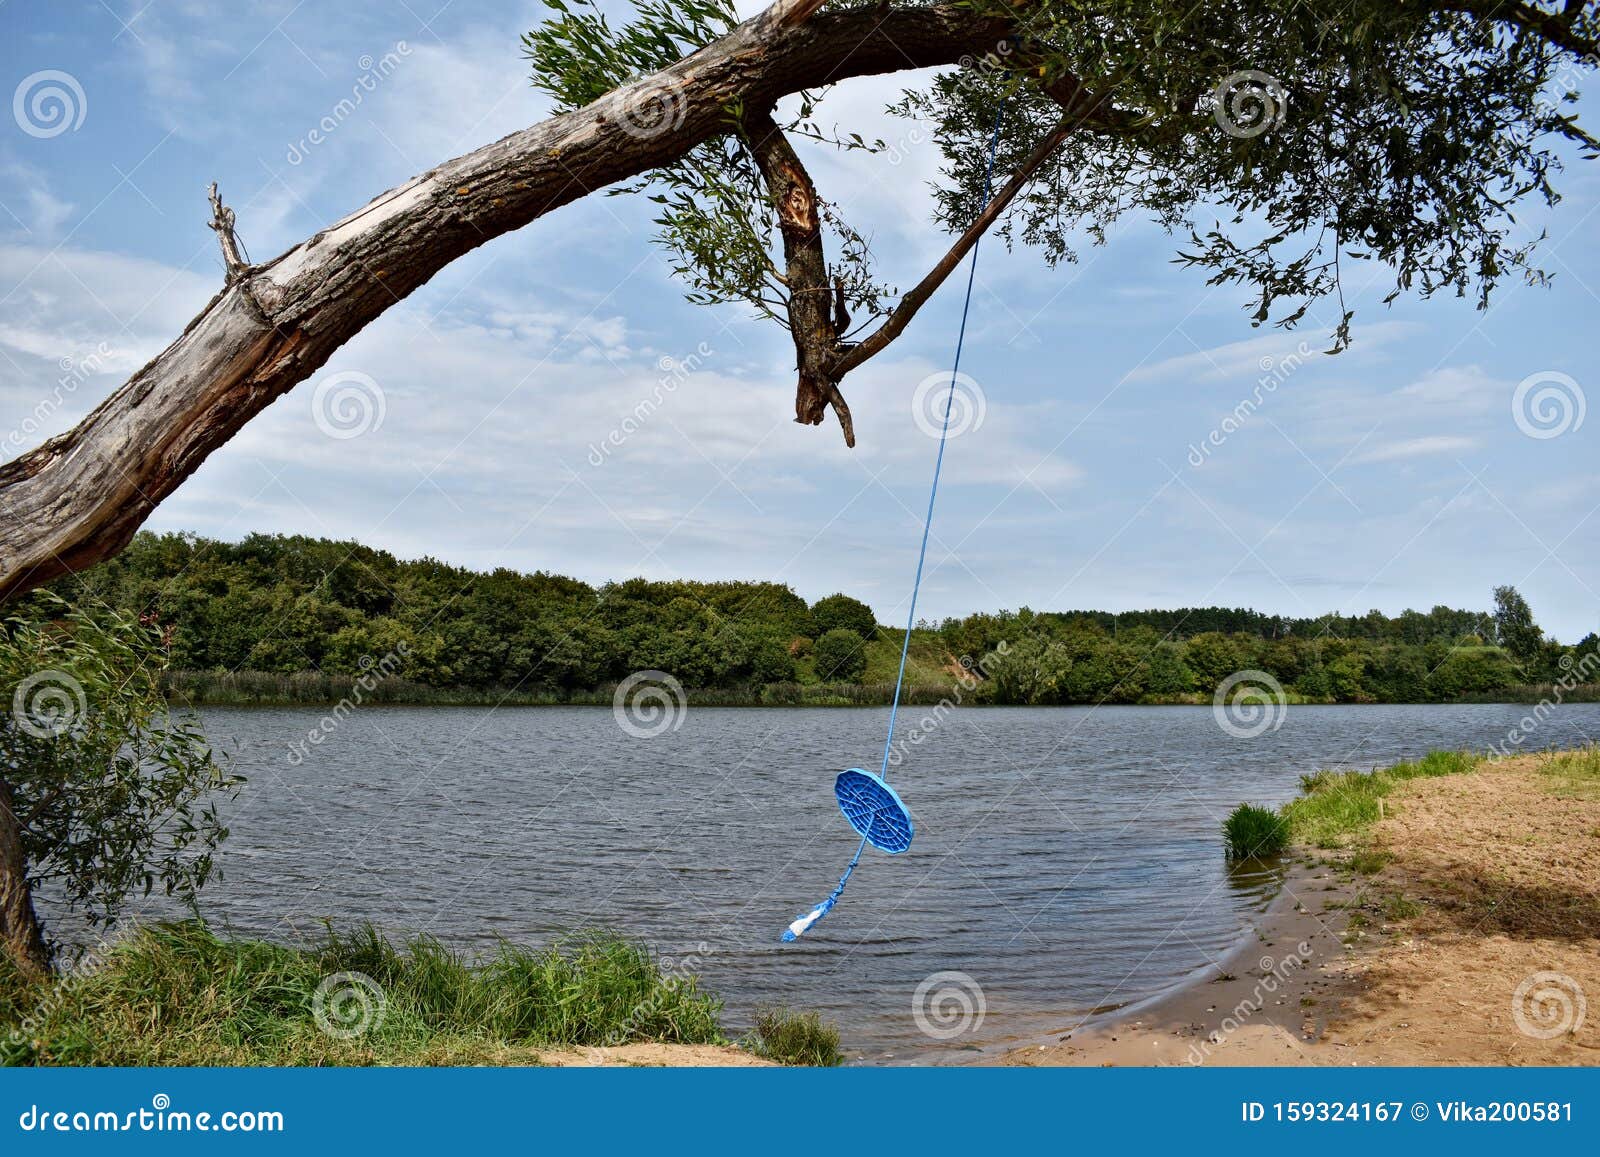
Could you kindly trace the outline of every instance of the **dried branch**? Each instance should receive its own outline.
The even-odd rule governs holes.
[[[220,197],[217,184],[214,180],[209,187],[208,196],[212,209],[212,216],[207,226],[217,233],[225,267],[226,283],[231,284],[250,272],[252,268],[242,252],[242,248],[235,231],[236,214],[232,209],[225,206]]]

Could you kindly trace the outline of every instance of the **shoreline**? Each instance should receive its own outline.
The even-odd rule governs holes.
[[[1600,1000],[1600,787],[1592,775],[1562,779],[1550,754],[1489,760],[1472,771],[1406,783],[1365,838],[1339,850],[1293,846],[1279,893],[1235,948],[1176,987],[1101,1016],[1084,1017],[1073,1029],[1010,1044],[976,1063],[1021,1066],[1521,1064],[1600,1065],[1600,1015],[1585,1016],[1587,999]]]
[[[487,693],[480,697],[470,696],[408,699],[370,698],[358,703],[364,708],[588,708],[616,710],[609,695],[567,700],[512,696],[502,701]],[[823,699],[811,702],[770,702],[724,699],[708,694],[702,697],[689,690],[684,705],[698,709],[877,710],[891,706],[891,698],[854,701]],[[952,704],[951,708],[991,710],[1097,710],[1109,708],[1215,708],[1209,698],[1171,698],[1138,702],[1034,704],[967,702]],[[1347,702],[1294,699],[1289,704],[1297,708],[1520,706],[1536,705],[1549,697],[1530,693],[1524,697],[1358,702]],[[349,699],[260,699],[240,700],[169,695],[169,704],[188,711],[209,708],[248,709],[333,709]],[[953,693],[941,688],[917,686],[901,702],[901,709],[938,706]],[[1586,684],[1562,700],[1563,705],[1600,702],[1600,684]]]
[[[1330,1000],[1343,993],[1348,981],[1341,972],[1347,911],[1327,908],[1324,899],[1345,900],[1352,894],[1334,870],[1304,848],[1288,856],[1279,890],[1267,907],[1248,923],[1229,950],[1166,989],[1113,1010],[1088,1015],[1061,1029],[999,1046],[976,1064],[1108,1066],[1331,1063],[1306,1060],[1304,1043],[1317,1035]]]

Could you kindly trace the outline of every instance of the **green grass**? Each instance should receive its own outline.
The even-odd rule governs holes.
[[[646,947],[604,933],[577,936],[556,947],[536,951],[505,945],[484,961],[470,961],[430,937],[416,937],[398,947],[369,926],[305,949],[217,937],[199,922],[147,926],[111,950],[98,968],[45,983],[27,983],[0,963],[0,1061],[11,1064],[114,1065],[532,1064],[541,1048],[633,1042],[722,1043],[721,1001],[701,991],[696,978],[664,975]],[[319,985],[332,999],[318,1001]]]
[[[1600,745],[1592,744],[1553,755],[1543,763],[1540,770],[1553,778],[1550,791],[1559,797],[1586,800],[1600,800]]]
[[[1398,893],[1393,893],[1382,901],[1381,908],[1385,917],[1392,921],[1399,920],[1412,919],[1422,914],[1423,910],[1420,904]]]
[[[1290,841],[1290,824],[1284,816],[1269,809],[1243,802],[1222,823],[1227,856],[1231,859],[1244,859],[1280,854]]]
[[[1355,872],[1365,875],[1373,875],[1379,872],[1393,860],[1393,853],[1383,850],[1363,849],[1354,853],[1349,860],[1349,867]]]
[[[1408,780],[1469,772],[1481,762],[1484,757],[1463,751],[1433,751],[1420,759],[1366,772],[1324,770],[1302,778],[1303,795],[1283,808],[1296,841],[1324,848],[1345,847],[1383,815],[1383,801],[1397,785]]]
[[[844,1059],[840,1047],[840,1035],[836,1026],[823,1020],[816,1012],[796,1012],[783,1008],[766,1008],[758,1013],[754,1029],[746,1045],[758,1055],[779,1064],[830,1067],[840,1065]]]

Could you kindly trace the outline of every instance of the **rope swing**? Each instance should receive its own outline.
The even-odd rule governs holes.
[[[874,773],[858,768],[845,769],[836,777],[835,794],[841,812],[862,839],[833,891],[822,901],[790,923],[780,937],[784,943],[798,939],[829,912],[842,895],[868,843],[890,855],[907,851],[914,837],[914,825],[908,808],[887,781],[897,714],[903,689],[908,655],[941,471],[946,449],[951,409],[960,366],[979,250],[974,241],[950,382],[947,392],[937,452],[892,703],[880,772]],[[988,204],[1004,101],[996,115],[987,157],[980,216]]]

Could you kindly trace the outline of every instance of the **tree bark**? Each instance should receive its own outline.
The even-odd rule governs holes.
[[[27,863],[22,840],[22,825],[14,811],[12,794],[8,783],[0,776],[0,946],[25,976],[41,976],[49,971],[49,956],[27,882]]]
[[[119,552],[156,506],[251,418],[314,371],[360,330],[465,252],[596,190],[679,159],[698,143],[726,133],[729,104],[769,109],[781,96],[852,77],[953,63],[966,54],[986,51],[1008,35],[1009,22],[951,6],[883,12],[863,9],[813,14],[816,0],[786,0],[689,57],[572,112],[549,119],[416,177],[268,263],[231,270],[229,282],[171,346],[131,378],[74,428],[0,468],[0,602]],[[668,130],[649,134],[630,121],[629,112],[642,106],[670,109]]]
[[[769,110],[747,112],[743,121],[747,139],[777,213],[785,257],[788,318],[797,356],[796,420],[803,424],[821,424],[828,404],[834,406],[848,446],[855,446],[852,417],[829,367],[836,353],[840,337],[822,237],[820,212],[814,182]]]

